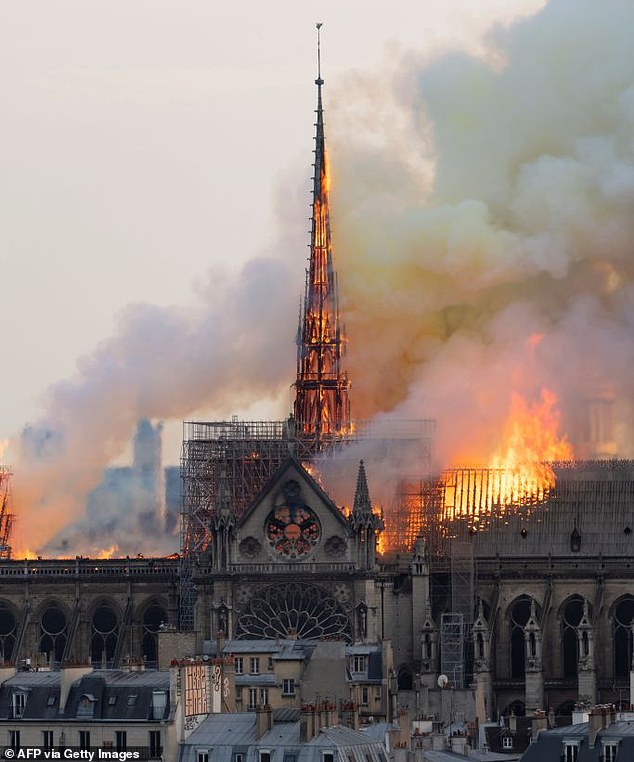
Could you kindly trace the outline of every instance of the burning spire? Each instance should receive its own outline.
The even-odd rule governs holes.
[[[320,58],[320,23],[317,24],[318,42],[317,112],[310,254],[310,261],[307,273],[305,295],[298,331],[296,395],[294,409],[298,437],[309,453],[314,453],[343,436],[350,428],[349,382],[347,375],[340,367],[344,344],[341,330],[336,277],[334,269],[330,228],[328,163],[325,144],[322,99],[322,85]]]

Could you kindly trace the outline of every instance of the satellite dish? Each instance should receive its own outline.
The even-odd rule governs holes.
[[[444,674],[442,674],[438,677],[437,682],[438,686],[442,689],[446,688],[449,682],[449,681],[448,677]]]

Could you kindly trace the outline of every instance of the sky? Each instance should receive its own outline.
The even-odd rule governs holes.
[[[0,221],[2,360],[0,379],[0,441],[47,417],[56,399],[51,390],[84,374],[96,354],[124,329],[133,305],[169,310],[172,315],[191,314],[210,301],[231,302],[231,292],[244,264],[263,254],[291,263],[280,275],[296,303],[301,295],[309,225],[309,187],[315,100],[315,21],[323,21],[322,52],[327,139],[331,136],[335,153],[345,153],[357,136],[371,141],[374,127],[355,123],[355,108],[367,102],[367,88],[384,81],[410,55],[432,58],[446,51],[465,51],[494,63],[499,51],[488,35],[492,27],[540,10],[543,0],[454,0],[376,4],[324,1],[318,6],[282,0],[262,4],[214,3],[191,0],[51,0],[0,1]],[[290,392],[284,390],[257,405],[258,394],[222,395],[186,417],[221,418],[233,415],[284,417],[289,408]],[[292,378],[294,325],[279,324],[279,340]],[[166,445],[166,460],[177,462],[180,419],[175,414]],[[123,457],[120,436],[106,454],[111,460]],[[176,357],[170,368],[178,376],[181,358]],[[10,446],[5,461],[16,457]],[[260,309],[268,309],[264,292]]]

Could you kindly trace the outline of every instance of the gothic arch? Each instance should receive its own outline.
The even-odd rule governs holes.
[[[142,658],[148,666],[157,666],[158,662],[158,633],[162,626],[168,624],[168,608],[166,602],[157,597],[153,597],[143,603],[138,612],[138,616],[142,634],[141,639]]]
[[[120,632],[121,622],[121,613],[119,605],[112,599],[101,597],[94,602],[89,611],[90,633],[90,660],[93,665],[111,665],[114,658],[116,647]]]
[[[0,600],[0,664],[7,664],[13,662],[18,628],[18,614],[16,608],[10,603],[4,600]]]
[[[576,679],[579,655],[577,628],[583,615],[584,598],[578,594],[574,594],[565,599],[560,605],[558,613],[558,619],[560,623],[561,660],[563,677]]]
[[[525,716],[526,710],[525,702],[520,699],[516,699],[508,704],[502,713],[502,716],[509,716],[513,715],[517,717],[521,717]]]
[[[43,602],[39,607],[34,620],[39,623],[38,647],[39,653],[44,654],[47,662],[57,664],[61,663],[69,634],[70,612],[65,604],[54,597]]]
[[[634,619],[634,595],[626,594],[617,599],[612,606],[610,618],[612,625],[612,637],[614,677],[618,679],[627,679],[632,668],[633,650],[633,640],[632,623]]]
[[[406,665],[401,665],[398,670],[397,675],[397,684],[398,690],[404,690],[411,691],[413,688],[413,675],[411,669]]]
[[[507,609],[507,616],[509,631],[510,676],[516,679],[524,679],[525,675],[525,641],[524,628],[530,617],[531,605],[532,598],[528,594],[524,594],[512,600]]]
[[[343,639],[347,642],[353,641],[351,620],[336,599],[326,590],[316,585],[298,582],[287,582],[261,588],[249,601],[239,615],[236,630],[236,639],[256,638],[269,639],[295,637],[302,639]]]

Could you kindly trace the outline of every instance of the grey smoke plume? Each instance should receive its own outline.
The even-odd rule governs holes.
[[[629,34],[634,26],[634,5],[624,1],[554,0],[538,15],[490,37],[490,56],[485,60],[452,53],[430,63],[430,54],[409,53],[387,76],[367,80],[356,74],[329,122],[342,125],[336,135],[332,165],[338,169],[333,204],[337,214],[336,239],[350,335],[350,366],[357,415],[368,416],[387,410],[414,417],[433,414],[439,421],[438,453],[443,464],[485,459],[496,445],[513,389],[534,400],[545,385],[558,395],[566,429],[582,456],[588,399],[614,397],[614,439],[620,455],[634,454],[632,438],[634,285],[634,55]],[[363,94],[363,104],[354,101],[354,92]]]
[[[204,405],[217,409],[275,395],[292,379],[293,352],[290,335],[286,341],[280,339],[280,330],[289,329],[296,314],[297,296],[289,284],[300,281],[302,260],[288,264],[279,259],[261,257],[249,261],[235,277],[219,282],[218,273],[201,292],[200,305],[187,309],[172,309],[143,304],[130,305],[121,316],[118,332],[80,362],[76,376],[48,389],[47,417],[23,432],[21,458],[16,467],[14,488],[18,517],[13,544],[18,558],[24,550],[38,551],[42,544],[82,514],[88,492],[97,485],[107,464],[120,453],[133,434],[138,418],[182,419]],[[87,537],[86,546],[94,548],[95,543]]]

